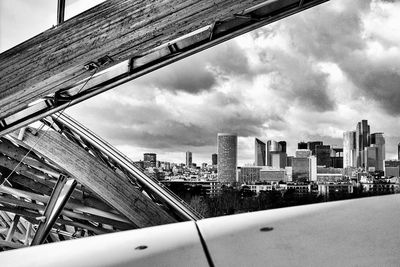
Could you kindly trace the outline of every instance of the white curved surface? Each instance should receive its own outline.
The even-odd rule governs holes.
[[[179,223],[117,233],[14,250],[0,253],[0,266],[121,266],[209,266],[196,226],[196,222],[215,266],[400,266],[400,194],[294,207],[206,219],[200,221]],[[140,246],[148,246],[142,250],[134,249]],[[263,227],[266,231],[260,231]]]

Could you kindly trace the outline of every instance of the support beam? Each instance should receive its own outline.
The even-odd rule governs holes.
[[[64,104],[70,105],[70,100],[74,100],[73,104],[139,76],[244,33],[329,0],[308,0],[300,7],[299,0],[247,0],[243,1],[223,0],[216,1],[212,0],[162,0],[158,1],[142,0],[109,0],[69,20],[58,27],[51,29],[0,55],[0,59],[4,67],[0,66],[0,132],[4,133],[5,129],[20,127],[26,120],[32,120],[42,113],[50,114],[60,110]],[[99,72],[121,63],[128,63],[132,68],[106,85],[100,85],[93,88],[86,95],[71,98],[68,93],[63,96],[62,92],[75,86],[93,75],[94,71],[88,71],[84,68],[87,63],[95,63]],[[205,39],[201,37],[197,42],[191,43],[184,52],[174,42],[194,33],[201,29],[215,24],[217,22],[224,22],[218,30]],[[237,19],[234,15],[243,15],[252,19]],[[37,108],[35,104],[39,99],[43,100]],[[23,113],[29,106],[33,107],[29,112]],[[10,118],[20,111],[22,112],[15,118]],[[249,25],[253,21],[257,22],[253,25]],[[219,40],[213,40],[216,35]],[[61,44],[58,40],[65,40]]]
[[[76,181],[73,179],[68,180],[65,176],[61,175],[53,191],[44,213],[45,221],[40,222],[38,228],[32,241],[30,245],[37,245],[42,244],[47,237],[50,231],[57,219],[69,198],[76,185]]]
[[[25,135],[24,141],[27,145],[32,146],[36,145],[34,150],[47,158],[51,158],[53,162],[70,173],[71,177],[73,177],[83,185],[91,190],[108,204],[130,220],[139,227],[144,227],[175,222],[176,220],[139,191],[126,178],[119,176],[103,163],[87,153],[84,149],[73,143],[54,131],[49,131],[45,134],[41,130],[35,136],[31,132],[27,131]]]
[[[14,215],[14,217],[9,229],[9,233],[8,231],[5,241],[7,241],[11,242],[18,225],[20,217],[19,215]]]

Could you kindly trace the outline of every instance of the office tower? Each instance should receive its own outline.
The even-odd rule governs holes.
[[[356,131],[347,131],[343,133],[343,168],[352,167],[357,167],[357,157],[356,136]]]
[[[299,144],[298,142],[298,149],[308,149],[308,144],[304,142],[300,142]]]
[[[279,143],[275,141],[272,140],[268,140],[267,143],[267,166],[272,166],[272,157],[271,153],[275,151],[279,151]]]
[[[212,165],[215,165],[216,167],[217,163],[217,158],[218,158],[216,153],[215,153],[213,154],[212,155]]]
[[[295,153],[295,157],[298,158],[307,158],[311,156],[311,151],[307,149],[297,149]]]
[[[218,181],[221,183],[236,183],[237,154],[237,135],[233,134],[225,133],[218,133],[217,142],[218,163],[217,165]]]
[[[192,152],[188,151],[186,153],[186,167],[191,168],[192,166]]]
[[[312,142],[307,142],[307,149],[311,150],[312,155],[316,155],[316,147],[318,146],[322,146],[323,144],[323,142],[321,141],[310,141]]]
[[[310,158],[308,157],[294,157],[292,160],[292,181],[295,182],[305,182],[310,180]]]
[[[384,163],[385,170],[384,171],[385,176],[389,178],[392,177],[399,177],[400,175],[400,160],[385,160]]]
[[[383,166],[384,167],[383,163],[385,159],[385,139],[383,135],[383,133],[373,133],[372,135],[371,133],[370,139],[371,147],[377,147],[376,171],[377,170],[383,171],[384,170]]]
[[[144,153],[144,168],[148,168],[151,167],[155,168],[156,166],[157,159],[156,158],[156,154],[154,153]]]
[[[266,164],[266,144],[257,138],[255,138],[255,166],[265,166]]]
[[[317,145],[315,149],[315,155],[317,159],[317,165],[320,166],[330,167],[331,163],[331,159],[330,157],[331,153],[331,149],[329,145]]]
[[[277,169],[281,169],[286,167],[287,156],[286,152],[276,151],[272,151],[271,154],[272,168]]]
[[[331,155],[330,160],[331,158],[331,162],[330,166],[334,168],[343,168],[343,148],[332,148],[331,151]]]
[[[286,165],[287,167],[291,167],[292,166],[292,162],[293,156],[287,156],[287,161]]]
[[[285,153],[287,152],[286,149],[287,145],[286,141],[280,141],[278,142],[279,150],[280,151]]]
[[[369,171],[373,171],[377,170],[377,166],[378,164],[377,160],[378,156],[378,147],[365,147],[364,150],[364,157],[363,155],[364,161],[364,165],[366,170]]]
[[[310,181],[312,181],[316,182],[317,180],[317,160],[316,156],[313,156],[313,155],[309,157],[309,167],[310,177]]]
[[[400,160],[400,142],[398,145],[398,160]]]
[[[357,167],[365,167],[365,162],[364,157],[365,153],[364,152],[364,148],[369,146],[370,144],[370,127],[367,120],[361,120],[363,121],[357,123],[356,132],[356,144],[357,156],[356,154],[357,160]]]

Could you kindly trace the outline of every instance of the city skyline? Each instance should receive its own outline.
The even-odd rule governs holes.
[[[185,162],[185,151],[191,151],[198,163],[211,161],[211,154],[216,152],[216,142],[215,137],[218,132],[238,132],[239,165],[254,162],[254,137],[259,137],[263,140],[286,140],[288,154],[293,154],[297,143],[303,140],[320,140],[328,144],[342,147],[342,132],[354,128],[354,122],[367,119],[374,128],[385,133],[387,159],[396,158],[400,137],[398,85],[400,81],[399,44],[399,22],[400,3],[391,1],[356,1],[336,0],[324,4],[245,35],[143,77],[70,108],[66,112],[114,145],[133,160],[140,160],[144,152],[156,152],[160,161]],[[37,0],[39,1],[1,1],[0,6],[0,51],[4,50],[25,40],[55,24],[56,5],[54,1]],[[71,16],[71,10],[87,7],[89,1],[76,0],[67,2],[67,12]],[[13,9],[35,11],[30,18],[18,17],[18,21],[12,20]]]

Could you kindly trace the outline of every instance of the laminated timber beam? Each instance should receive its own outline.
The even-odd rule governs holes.
[[[273,22],[329,0],[245,0],[241,1],[227,0],[161,0],[157,1],[147,0],[109,0],[5,52],[0,55],[0,135],[4,134],[100,93],[166,65],[252,30]],[[96,73],[92,80],[87,79]]]
[[[92,191],[106,203],[119,212],[127,218],[138,227],[145,227],[175,222],[177,221],[161,208],[135,188],[135,186],[123,177],[118,175],[103,163],[96,158],[87,153],[84,149],[73,143],[55,131],[46,131],[48,132],[38,131],[35,135],[28,131],[24,135],[24,142],[29,146],[34,147],[35,152],[51,159],[57,165],[68,172],[70,176]]]

